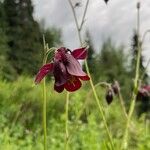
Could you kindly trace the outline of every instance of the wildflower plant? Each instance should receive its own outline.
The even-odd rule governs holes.
[[[73,50],[71,50],[65,47],[55,48],[51,48],[49,49],[44,38],[44,51],[43,66],[39,70],[36,76],[35,80],[35,84],[39,84],[43,79],[43,118],[44,140],[44,150],[47,150],[47,142],[46,119],[46,95],[45,76],[49,75],[54,76],[54,90],[59,93],[63,92],[65,90],[67,91],[66,102],[66,110],[65,115],[66,123],[66,127],[65,150],[69,149],[68,143],[71,137],[69,134],[68,125],[68,121],[69,99],[69,92],[74,92],[81,88],[82,84],[81,80],[82,81],[89,81],[90,83],[93,94],[96,101],[97,106],[99,110],[99,114],[102,118],[103,123],[108,137],[109,143],[105,146],[109,149],[114,150],[116,149],[111,131],[108,126],[105,114],[105,110],[103,106],[95,88],[100,85],[106,88],[105,97],[107,104],[111,104],[115,96],[120,100],[121,108],[124,113],[126,124],[124,131],[122,142],[120,145],[120,150],[128,149],[129,131],[130,126],[132,117],[134,111],[136,99],[141,98],[145,98],[149,97],[150,90],[150,86],[144,85],[146,86],[140,86],[140,63],[141,49],[141,45],[138,40],[138,52],[136,65],[136,69],[134,83],[134,88],[132,94],[131,100],[131,104],[128,112],[127,112],[122,95],[121,94],[120,86],[118,81],[116,81],[112,84],[110,84],[105,82],[101,82],[94,85],[89,69],[86,59],[87,55],[88,47],[82,47],[83,43],[81,33],[83,26],[85,22],[85,18],[89,3],[89,0],[86,1],[85,9],[84,10],[82,19],[80,25],[77,17],[75,9],[80,6],[80,3],[76,3],[74,6],[71,0],[67,0],[71,8],[73,15],[78,35],[79,42],[80,44],[80,48]],[[139,37],[140,13],[139,14],[140,7],[140,3],[137,3],[137,34]],[[87,75],[82,69],[82,67],[78,60],[85,60],[85,64]],[[49,60],[47,60],[48,56],[52,51],[53,57]],[[82,111],[78,114],[76,121],[79,119]],[[108,0],[104,0],[107,5]],[[85,108],[84,104],[83,109]],[[91,94],[91,92],[88,93]]]
[[[72,51],[71,50],[64,47],[58,48],[53,48],[49,49],[48,46],[49,45],[46,45],[45,39],[43,36],[44,46],[44,52],[43,65],[40,69],[36,76],[35,80],[35,84],[39,84],[42,80],[43,78],[43,101],[44,99],[43,106],[43,118],[44,138],[44,149],[46,150],[47,148],[47,140],[46,121],[46,90],[45,79],[44,77],[49,74],[52,74],[54,77],[55,81],[54,86],[54,90],[60,93],[65,89],[70,92],[73,92],[79,89],[81,86],[82,85],[80,80],[81,80],[85,81],[90,80],[89,76],[83,71],[81,66],[78,60],[84,60],[87,56],[87,48],[85,47],[76,49]],[[50,63],[47,63],[48,60],[47,59],[49,54],[53,52],[55,57],[51,58]],[[68,109],[68,100],[69,96],[67,93],[67,111]]]
[[[87,56],[87,51],[86,47],[82,48],[76,49],[72,51],[64,47],[61,47],[55,51],[54,58],[52,58],[52,62],[44,65],[42,67],[39,71],[36,77],[35,82],[36,84],[40,83],[43,78],[48,74],[50,73],[54,76],[55,80],[54,88],[57,92],[61,93],[64,89],[64,87],[67,91],[72,92],[78,90],[81,86],[81,80],[85,81],[90,79],[88,75],[83,71],[82,72],[82,68],[78,60],[82,60],[86,58]]]

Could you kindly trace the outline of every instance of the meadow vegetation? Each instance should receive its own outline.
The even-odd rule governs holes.
[[[34,85],[35,76],[42,64],[43,54],[43,42],[42,36],[44,35],[49,47],[59,47],[63,45],[62,38],[61,29],[53,28],[46,28],[36,21],[33,16],[34,9],[31,0],[4,0],[0,2],[0,44],[0,150],[43,150],[43,121],[42,117],[43,109],[43,104],[42,85]],[[131,46],[126,53],[124,46],[116,46],[110,38],[106,39],[100,48],[96,51],[93,45],[90,34],[87,30],[84,39],[89,47],[87,62],[96,91],[99,101],[101,104],[107,121],[108,127],[112,135],[113,141],[115,146],[115,150],[120,150],[126,126],[127,118],[125,115],[118,95],[114,96],[112,102],[109,106],[105,98],[109,87],[103,86],[99,83],[104,82],[111,85],[116,81],[118,81],[123,99],[125,110],[129,113],[132,92],[134,88],[134,81],[139,43],[141,44],[140,34],[139,36],[134,30],[131,39]],[[69,134],[68,145],[69,150],[111,150],[110,142],[108,138],[102,116],[100,115],[94,95],[91,89],[90,83],[88,81],[83,83],[81,89],[69,94],[68,129]],[[46,108],[47,118],[47,144],[48,150],[61,150],[65,149],[66,135],[65,131],[66,121],[66,96],[67,92],[57,93],[54,89],[54,78],[49,75],[46,79],[46,88],[47,104]],[[128,144],[128,150],[150,150],[150,90],[146,98],[136,100],[135,107],[129,128]],[[149,85],[149,76],[144,65],[144,56],[140,54],[139,72],[141,85]],[[86,71],[85,63],[83,61],[83,69]],[[53,56],[49,56],[48,59],[48,60]]]
[[[22,76],[15,81],[10,83],[5,81],[1,81],[0,84],[1,89],[0,90],[0,123],[0,139],[1,149],[10,150],[43,150],[42,125],[42,94],[41,96],[42,90],[40,86],[33,87],[33,78]],[[71,135],[69,142],[69,146],[71,150],[88,150],[107,149],[108,142],[107,137],[101,117],[99,115],[92,93],[89,97],[90,88],[85,83],[83,88],[77,92],[70,95],[69,112],[69,132]],[[48,140],[48,148],[52,150],[60,149],[64,149],[65,133],[65,101],[66,93],[58,94],[53,91],[53,82],[47,82],[47,118]],[[126,121],[126,117],[124,115],[118,98],[115,98],[111,105],[108,105],[105,100],[105,89],[101,87],[97,87],[97,92],[103,105],[105,109],[105,114],[108,121],[108,125],[110,129],[114,139],[115,144],[118,149],[123,135],[124,125]],[[150,149],[150,138],[149,121],[146,117],[146,114],[142,114],[139,118],[135,111],[130,130],[131,134],[130,135],[129,149],[134,150],[146,150]],[[81,115],[77,121],[76,119],[79,114]],[[86,106],[83,110],[83,104],[84,106],[86,101]]]

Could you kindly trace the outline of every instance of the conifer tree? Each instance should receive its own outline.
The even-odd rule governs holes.
[[[7,25],[6,27],[6,23],[4,19],[4,14],[5,16],[4,11],[3,4],[4,3],[0,2],[0,38],[1,36],[0,41],[0,77],[3,78],[7,79],[8,80],[13,80],[16,74],[14,69],[12,68],[11,63],[9,63],[7,56],[7,54],[10,50],[8,44],[7,45],[8,39],[8,38],[5,31],[6,31]],[[13,74],[13,76],[10,75]]]
[[[102,47],[99,54],[96,56],[97,66],[97,75],[98,81],[105,81],[109,83],[113,83],[116,79],[118,81],[121,87],[122,94],[125,96],[127,96],[131,91],[131,83],[132,81],[129,75],[130,72],[128,70],[128,58],[126,54],[124,52],[124,47],[122,46],[116,46],[112,43],[111,39],[107,39],[102,45]]]
[[[5,20],[7,23],[7,34],[9,38],[9,40],[8,44],[11,50],[8,55],[8,57],[11,63],[15,69],[19,74],[24,72],[27,73],[33,73],[37,70],[36,69],[40,62],[40,51],[42,47],[40,39],[41,34],[40,33],[40,29],[38,23],[34,20],[33,15],[33,9],[32,5],[31,0],[5,0],[4,2],[5,16]]]
[[[49,47],[52,47],[56,45],[56,43],[60,43],[60,34],[61,33],[56,30],[49,30],[41,28],[38,22],[34,20],[33,15],[33,11],[34,9],[31,0],[4,0],[5,20],[7,24],[7,32],[6,32],[8,36],[8,43],[10,50],[8,54],[9,61],[10,61],[13,67],[17,72],[19,74],[23,73],[30,74],[35,74],[40,66],[42,62],[43,39],[42,38],[43,34],[46,34],[46,39],[51,40],[46,42],[50,43]]]
[[[100,53],[97,59],[98,59],[99,63],[99,68],[101,71],[101,76],[103,76],[108,82],[112,82],[114,80],[120,80],[118,79],[123,77],[126,73],[125,74],[126,70],[125,64],[126,60],[124,59],[127,59],[123,51],[123,47],[119,46],[121,47],[115,47],[112,42],[111,39],[109,39],[103,43]]]

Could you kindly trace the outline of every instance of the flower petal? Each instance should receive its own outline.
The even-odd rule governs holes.
[[[150,85],[144,85],[146,86],[143,86],[141,87],[149,92],[150,92]]]
[[[69,74],[76,76],[86,76],[86,73],[82,71],[82,68],[79,62],[70,54],[66,54],[67,62],[66,67]]]
[[[60,61],[55,61],[54,64],[54,69],[53,73],[55,78],[55,82],[56,86],[60,86],[67,82],[67,75],[66,68],[62,62]]]
[[[58,92],[59,93],[61,93],[64,89],[64,85],[58,86],[54,84],[54,90]]]
[[[77,77],[73,76],[70,76],[70,78],[66,83],[65,85],[64,83],[64,87],[67,91],[72,92],[78,90],[81,86],[82,85],[80,81]]]
[[[40,68],[40,69],[36,76],[35,80],[35,84],[37,84],[41,82],[41,81],[48,73],[53,71],[53,63],[48,63],[50,64],[46,64]]]
[[[73,58],[80,59],[85,59],[87,56],[87,51],[86,47],[82,47],[84,48],[81,48],[73,50],[71,54],[75,57]]]
[[[66,48],[64,47],[60,47],[62,48],[59,48],[55,54],[54,58],[58,61],[59,60],[63,60],[65,56],[66,50]]]
[[[80,76],[79,78],[84,81],[90,80],[90,78],[87,74],[86,76]]]

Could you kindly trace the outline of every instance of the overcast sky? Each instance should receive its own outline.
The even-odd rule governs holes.
[[[136,4],[138,0],[110,0],[107,6],[103,0],[90,0],[90,1],[86,17],[86,20],[84,28],[85,30],[88,29],[92,37],[93,44],[98,51],[103,41],[109,37],[117,44],[122,44],[126,46],[126,50],[130,48],[133,31],[136,27],[136,14],[137,10],[136,8]],[[48,27],[54,26],[60,28],[63,34],[63,39],[65,46],[71,48],[75,48],[79,46],[79,43],[73,18],[70,6],[69,5],[68,0],[32,0],[35,7],[35,11],[34,15],[37,21],[41,21],[43,18],[45,21],[45,26]],[[150,28],[150,0],[141,0],[141,35],[143,35],[146,30]],[[145,55],[145,59],[148,60],[150,56],[150,34],[146,39],[144,46],[143,45],[144,50],[143,54]],[[82,2],[82,7],[76,9],[78,16],[79,20],[81,19],[84,6],[86,0],[71,0],[74,2]]]

